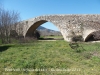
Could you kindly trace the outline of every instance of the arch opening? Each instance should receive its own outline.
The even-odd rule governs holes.
[[[92,41],[99,41],[100,39],[100,30],[93,32],[88,35],[85,40],[85,42]]]
[[[94,36],[92,33],[90,34],[86,37],[85,42],[94,41],[95,41]]]
[[[39,21],[33,24],[28,30],[25,36],[26,37],[33,37],[33,34],[36,29],[42,24],[48,22],[44,20],[40,20],[42,21]]]
[[[61,32],[57,30],[57,31],[52,29],[51,27],[51,29],[49,28],[44,27],[44,24],[46,26],[50,26],[51,25],[52,27],[52,24],[54,28],[55,27],[58,29],[53,23],[48,21],[42,20],[40,21],[38,21],[31,26],[30,27],[27,32],[25,36],[26,37],[31,37],[31,39],[34,35],[34,33],[36,30],[39,31],[40,35],[40,38],[38,39],[47,40],[55,40],[53,39],[58,40],[63,40],[64,38],[62,36]],[[41,29],[39,28],[43,28],[43,30]],[[50,23],[50,25],[47,24]],[[55,37],[55,38],[54,39],[54,37]]]

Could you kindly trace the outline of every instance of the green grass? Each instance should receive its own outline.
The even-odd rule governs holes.
[[[63,38],[63,36],[44,36],[44,38]]]
[[[4,45],[0,46],[0,74],[3,75],[99,75],[100,73],[100,43],[80,43],[80,44],[85,50],[80,49],[82,50],[79,52],[76,51],[78,50],[72,49],[70,48],[69,43],[66,42],[62,40],[63,41],[38,41],[33,43],[17,44]],[[35,70],[38,69],[38,71],[32,71]],[[41,70],[45,70],[43,71],[39,71],[39,69]],[[57,70],[61,70],[62,71],[57,71]],[[10,71],[7,71],[8,70]],[[65,70],[67,71],[64,71]]]

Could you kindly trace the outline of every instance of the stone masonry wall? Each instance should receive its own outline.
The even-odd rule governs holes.
[[[22,20],[23,25],[22,23],[23,33],[22,32],[23,36],[26,36],[26,34],[31,34],[37,27],[46,22],[50,22],[52,23],[59,29],[63,36],[66,41],[73,41],[71,40],[72,38],[72,34],[73,36],[72,32],[74,32],[76,36],[77,35],[82,35],[84,39],[84,41],[86,37],[91,33],[95,31],[96,31],[100,30],[100,20],[99,22],[100,18],[100,15],[99,14],[95,14],[91,15],[93,14],[89,15],[87,14],[81,15],[77,15],[74,14],[70,15],[46,15],[37,17],[23,21]]]

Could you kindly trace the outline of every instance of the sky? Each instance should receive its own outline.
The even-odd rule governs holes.
[[[0,0],[0,4],[2,4],[4,8],[8,10],[12,10],[16,11],[20,13],[21,20],[24,20],[37,17],[38,16],[44,15],[57,14],[100,14],[100,0]],[[42,25],[43,26],[50,29],[54,30],[58,30],[56,26],[53,24],[48,22]]]

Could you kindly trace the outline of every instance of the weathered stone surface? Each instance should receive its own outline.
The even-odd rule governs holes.
[[[100,30],[98,31],[96,31],[92,33],[94,40],[100,40]]]
[[[85,41],[88,35],[93,32],[99,30],[100,30],[100,15],[96,14],[90,15],[86,14],[82,15],[77,15],[73,14],[75,15],[47,15],[41,16],[26,20],[21,22],[22,23],[21,27],[22,25],[22,32],[23,36],[31,36],[31,35],[35,30],[37,27],[46,22],[50,22],[52,23],[59,29],[63,36],[65,40],[70,42],[71,40],[72,42],[72,34],[73,36],[72,32],[76,35],[82,35],[82,36],[84,40]]]

